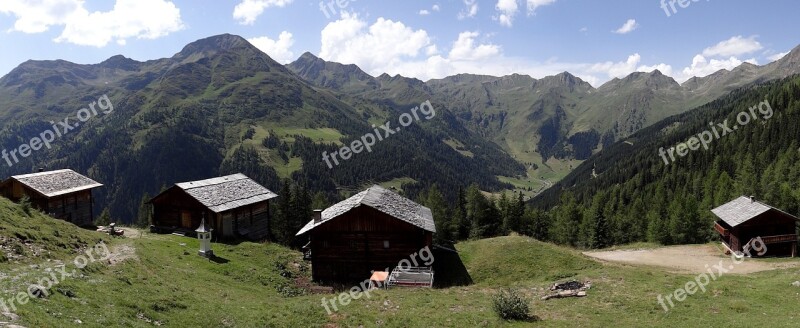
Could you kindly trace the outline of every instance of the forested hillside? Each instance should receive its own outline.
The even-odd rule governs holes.
[[[695,110],[666,119],[636,133],[624,141],[617,143],[588,160],[560,182],[532,201],[536,207],[549,210],[550,226],[536,228],[548,230],[547,238],[559,243],[588,247],[597,247],[641,241],[675,244],[706,242],[716,237],[712,227],[714,219],[711,209],[742,195],[752,196],[795,215],[800,214],[800,169],[800,152],[800,77],[792,77],[784,80],[741,89]],[[710,142],[709,150],[695,150],[669,164],[659,154],[659,148],[667,149],[686,141],[704,131],[713,132],[711,122],[721,137]],[[747,125],[737,124],[737,115],[743,111],[752,118]],[[724,134],[720,125],[727,121],[730,131]],[[768,101],[773,113],[770,117],[763,101]]]

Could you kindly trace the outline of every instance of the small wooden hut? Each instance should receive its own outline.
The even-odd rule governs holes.
[[[752,247],[756,238],[760,237],[767,249],[766,255],[781,255],[794,257],[796,253],[797,241],[796,225],[798,218],[783,211],[758,201],[751,197],[742,196],[711,211],[720,219],[715,222],[714,228],[719,233],[722,240],[729,252],[741,253],[748,244]],[[751,255],[756,256],[756,252],[750,251]]]
[[[153,207],[153,230],[164,232],[181,232],[192,235],[205,218],[206,227],[214,230],[214,236],[231,239],[243,238],[254,240],[261,240],[267,237],[269,229],[269,200],[278,196],[274,193],[243,174],[235,174],[222,177],[199,181],[179,183],[150,200]]]
[[[103,185],[70,169],[61,170],[13,176],[0,183],[0,194],[9,199],[16,202],[27,196],[34,207],[55,218],[71,222],[79,226],[92,226],[94,216],[92,190]]]
[[[310,240],[306,248],[306,259],[312,261],[312,278],[316,281],[326,283],[363,280],[370,277],[371,272],[395,268],[399,262],[418,252],[425,247],[431,247],[435,225],[431,210],[393,192],[376,185],[322,211],[315,211],[315,217],[297,233],[298,236],[308,234]]]

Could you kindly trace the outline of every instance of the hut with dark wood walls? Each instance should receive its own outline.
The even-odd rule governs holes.
[[[745,247],[753,248],[755,239],[759,237],[766,246],[767,251],[763,256],[795,256],[798,239],[796,229],[798,218],[781,210],[756,200],[752,197],[742,196],[711,211],[720,219],[715,222],[714,228],[719,234],[725,247],[731,252],[739,254],[744,251]],[[756,256],[756,252],[750,251],[751,255]]]
[[[322,211],[316,211],[313,219],[296,234],[299,236],[308,234],[309,242],[305,250],[305,257],[312,262],[312,277],[316,282],[327,283],[359,281],[369,278],[371,271],[380,271],[397,266],[399,262],[426,247],[432,247],[432,237],[435,232],[434,218],[430,209],[379,186],[374,186]]]
[[[18,202],[26,196],[30,199],[32,206],[55,218],[71,222],[79,226],[89,226],[93,224],[93,201],[92,190],[103,185],[70,169],[60,170],[13,176],[0,183],[0,194],[13,201]]]
[[[179,183],[150,200],[153,207],[153,220],[151,229],[160,232],[181,232],[192,235],[201,222],[205,218],[206,226],[214,231],[214,238],[262,240],[267,238],[269,230],[269,200],[278,196],[274,193],[243,174],[235,174],[222,177],[199,181]]]

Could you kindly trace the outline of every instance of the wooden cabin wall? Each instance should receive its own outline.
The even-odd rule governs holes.
[[[411,255],[418,252],[426,246],[431,246],[432,233],[368,207],[360,206],[318,227],[311,231],[312,266],[312,274],[315,280],[324,282],[333,281],[365,280],[373,270],[393,269],[402,259],[410,259]],[[417,259],[418,265],[423,266],[422,260]],[[384,244],[388,241],[388,247]]]
[[[213,212],[207,210],[207,208],[180,189],[175,188],[153,200],[153,225],[161,227],[175,227],[195,230],[200,224],[205,213],[206,222],[212,226],[216,231],[221,231],[215,224],[212,216]],[[184,225],[183,218],[183,212],[188,212],[191,221]]]
[[[93,204],[92,195],[90,190],[86,190],[75,193],[63,195],[51,198],[47,200],[46,213],[56,218],[71,222],[79,226],[87,226],[93,224],[93,213],[92,208]]]

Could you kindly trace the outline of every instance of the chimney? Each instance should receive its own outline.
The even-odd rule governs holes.
[[[314,224],[317,224],[321,222],[322,218],[322,214],[323,210],[319,209],[315,209],[312,216],[314,221]]]
[[[756,201],[755,196],[751,195],[750,197],[749,195],[749,198],[751,202],[751,203]]]

